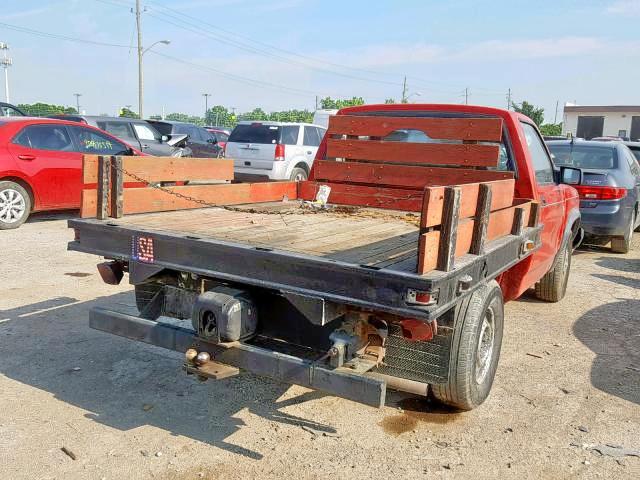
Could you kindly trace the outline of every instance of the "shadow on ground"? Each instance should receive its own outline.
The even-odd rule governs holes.
[[[593,386],[605,392],[640,405],[640,315],[640,300],[630,299],[620,299],[617,301],[599,306],[587,312],[577,320],[573,327],[574,335],[596,354],[591,369],[591,382]],[[620,276],[592,274],[596,277],[640,289],[640,280]]]
[[[623,272],[640,274],[640,259],[626,258],[624,255],[619,257],[602,257],[596,260],[595,262],[598,266],[618,271]]]
[[[80,211],[74,210],[65,210],[63,211],[56,211],[40,212],[32,213],[28,218],[26,223],[34,223],[50,221],[59,220],[65,220],[78,217]]]
[[[51,393],[58,399],[89,411],[85,416],[105,425],[124,431],[144,425],[151,425],[179,435],[186,436],[253,459],[263,458],[260,453],[230,443],[225,440],[245,424],[234,416],[244,410],[271,421],[313,429],[320,432],[335,433],[331,426],[282,412],[288,406],[321,397],[321,393],[309,392],[294,398],[277,401],[290,386],[247,374],[220,381],[201,384],[181,371],[181,354],[142,344],[93,330],[88,327],[88,312],[93,306],[114,307],[133,304],[131,293],[123,293],[82,303],[72,298],[62,297],[0,312],[0,373],[7,377]]]

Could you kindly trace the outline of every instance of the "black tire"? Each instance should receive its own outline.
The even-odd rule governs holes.
[[[150,282],[146,283],[138,284],[134,286],[135,292],[136,306],[141,313],[151,301],[158,292],[163,288],[163,284],[156,282]]]
[[[546,273],[535,285],[535,295],[538,299],[549,302],[558,302],[565,296],[570,272],[572,248],[570,242],[566,242],[559,253],[558,259],[552,270]]]
[[[26,189],[19,184],[11,181],[0,181],[0,230],[6,230],[18,228],[26,221],[30,214],[32,206],[31,198]]]
[[[295,167],[292,171],[290,176],[290,180],[295,181],[302,181],[307,180],[308,176],[308,175],[305,169],[297,167]]]
[[[503,333],[504,315],[502,292],[496,281],[492,280],[477,290],[466,300],[457,307],[454,332],[452,340],[448,383],[432,385],[432,392],[435,398],[442,403],[460,410],[471,410],[482,404],[490,393],[499,359]],[[481,334],[484,339],[481,351]]]
[[[631,250],[631,246],[633,235],[635,223],[635,217],[636,216],[632,215],[627,231],[624,236],[616,237],[611,237],[611,248],[612,252],[626,254]]]

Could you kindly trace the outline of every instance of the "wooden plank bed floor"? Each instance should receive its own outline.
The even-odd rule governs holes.
[[[230,209],[220,208],[211,208],[130,215],[117,219],[110,219],[110,223],[163,232],[173,232],[222,240],[324,257],[351,263],[410,272],[415,272],[417,259],[419,213],[412,213],[362,208],[357,209],[319,212],[301,206],[298,201],[289,201],[235,206]]]

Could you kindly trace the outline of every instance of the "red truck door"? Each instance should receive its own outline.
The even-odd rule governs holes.
[[[538,195],[538,200],[541,206],[540,221],[543,225],[542,234],[542,246],[534,255],[527,276],[530,281],[536,281],[550,269],[560,246],[564,232],[565,202],[563,188],[555,183],[552,162],[542,139],[534,126],[525,122],[521,122],[522,132],[530,153],[532,168],[533,166]]]

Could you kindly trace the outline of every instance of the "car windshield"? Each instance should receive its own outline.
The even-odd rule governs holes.
[[[230,142],[264,144],[277,144],[280,138],[280,127],[273,125],[266,125],[258,123],[254,123],[252,124],[243,124],[237,125],[231,134],[228,140]]]
[[[565,144],[559,145],[549,144],[549,150],[551,151],[554,163],[560,166],[569,166],[578,168],[597,169],[614,169],[616,166],[616,159],[614,153],[614,148],[586,145],[569,145]]]
[[[159,122],[154,122],[153,125],[157,131],[158,131],[163,135],[171,135],[172,133],[172,124]]]

